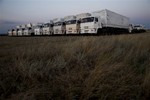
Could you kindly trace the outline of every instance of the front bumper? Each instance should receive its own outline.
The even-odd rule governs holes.
[[[96,34],[97,33],[97,29],[93,28],[91,29],[81,29],[81,34],[86,34],[87,33],[92,34]]]

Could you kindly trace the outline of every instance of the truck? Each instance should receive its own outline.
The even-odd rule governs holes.
[[[66,26],[65,22],[63,18],[56,18],[52,20],[54,24],[53,28],[54,34],[54,35],[59,34],[65,34],[66,32]]]
[[[8,36],[13,36],[13,30],[11,29],[9,30],[8,31]]]
[[[76,19],[76,16],[75,15],[72,15],[64,17],[64,20],[66,24],[66,34],[79,34],[80,30],[79,32],[80,29],[80,25],[79,27],[80,24],[80,21]]]
[[[17,36],[18,34],[18,29],[12,29],[12,34],[13,36]]]
[[[53,33],[53,22],[51,21],[48,23],[44,23],[42,30],[43,31],[43,35],[52,35]]]
[[[16,26],[18,30],[17,32],[18,36],[20,36],[24,35],[24,33],[25,25],[23,24],[24,25]]]
[[[32,26],[32,23],[28,23],[30,24],[26,24],[24,31],[24,35],[27,36],[35,34],[34,33]]]
[[[33,26],[34,30],[34,35],[43,35],[43,30],[42,32],[43,24],[44,23],[37,23],[37,24]]]
[[[133,25],[133,27],[132,32],[135,33],[145,32],[146,31],[143,25],[141,24],[135,24],[137,25]]]
[[[81,19],[80,30],[81,28],[81,34],[89,33],[94,34],[100,34],[109,32],[112,33],[110,32],[123,31],[128,31],[129,29],[129,18],[124,16],[111,11],[106,9],[104,9],[104,10],[92,12],[91,15],[92,16],[85,17]]]

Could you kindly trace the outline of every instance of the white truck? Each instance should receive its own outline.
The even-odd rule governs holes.
[[[32,24],[30,23],[28,24],[26,24],[26,26],[24,30],[24,35],[27,36],[32,35],[34,31],[33,32]]]
[[[18,34],[18,29],[12,29],[12,34],[13,36],[17,36]]]
[[[43,30],[42,32],[43,24],[44,23],[38,23],[38,24],[33,26],[34,30],[34,35],[43,35]]]
[[[58,34],[65,34],[66,32],[66,27],[65,22],[63,18],[56,18],[52,20],[54,24],[53,29],[55,35]]]
[[[92,11],[91,16],[82,18],[81,21],[80,28],[81,26],[80,30],[81,28],[81,34],[87,33],[91,33],[94,34],[99,33],[101,34],[102,32],[106,33],[104,32],[108,33],[106,32],[110,31],[123,30],[128,31],[129,27],[129,18],[116,13],[106,9],[104,10],[93,12]]]
[[[44,24],[42,29],[43,33],[43,35],[52,35],[53,33],[53,22],[51,20],[50,23],[46,23]]]
[[[19,30],[17,32],[18,36],[22,36],[24,33],[23,32],[25,28],[25,25],[19,25],[21,26],[17,26],[15,27]]]
[[[11,29],[9,30],[8,31],[8,36],[13,36],[13,30]]]
[[[146,31],[143,25],[139,24],[135,24],[137,25],[133,25],[133,29],[132,32],[135,33],[145,32]]]
[[[64,20],[66,24],[66,34],[79,34],[80,30],[80,21],[76,19],[76,16],[72,15],[64,17]]]
[[[17,26],[18,32],[17,30],[18,36],[20,36],[24,35],[24,33],[25,25],[19,25],[21,26]]]

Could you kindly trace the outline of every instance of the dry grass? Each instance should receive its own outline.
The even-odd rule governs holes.
[[[39,37],[0,37],[0,99],[23,100],[110,100],[143,100],[150,99],[150,33],[143,33],[141,34],[122,35],[110,36],[81,36]]]

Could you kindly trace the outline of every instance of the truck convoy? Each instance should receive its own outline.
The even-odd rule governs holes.
[[[50,21],[51,22],[37,24],[35,25],[30,24],[17,26],[17,28],[16,29],[12,29],[8,31],[8,35],[11,36],[16,36],[29,35],[27,36],[34,35],[55,35],[60,34],[58,35],[71,34],[108,34],[112,33],[114,34],[124,32],[129,32],[129,33],[141,30],[145,30],[143,26],[141,25],[135,25],[130,24],[129,18],[125,16],[119,14],[106,9],[102,10],[89,13],[82,13],[80,14],[67,16],[63,18],[56,18]]]

